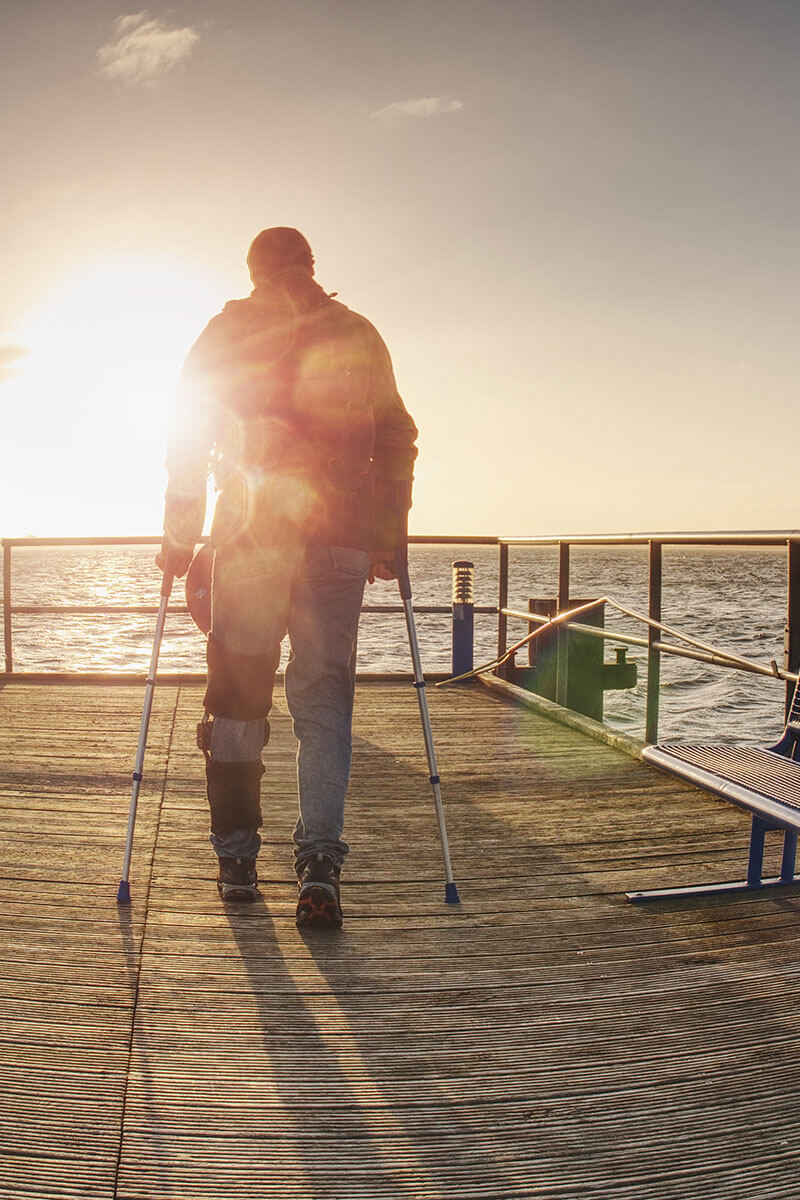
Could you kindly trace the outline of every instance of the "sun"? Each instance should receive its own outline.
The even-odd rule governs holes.
[[[36,482],[28,498],[29,510],[41,509],[25,521],[25,528],[56,532],[69,519],[75,532],[150,532],[155,526],[154,515],[163,499],[163,468],[166,434],[181,365],[193,341],[224,299],[219,283],[196,266],[161,257],[125,256],[94,262],[59,282],[29,315],[16,336],[26,351],[19,373],[9,386],[7,412],[19,456],[31,458],[27,479]]]
[[[60,283],[30,317],[22,331],[22,339],[29,352],[29,365],[39,385],[76,415],[102,415],[102,443],[115,433],[125,436],[143,420],[162,420],[174,389],[180,366],[191,342],[209,314],[208,282],[186,266],[161,260],[126,257],[93,264]]]

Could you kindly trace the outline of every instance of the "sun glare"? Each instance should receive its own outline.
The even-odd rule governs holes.
[[[70,402],[75,413],[103,414],[102,428],[97,428],[98,441],[105,444],[115,432],[121,436],[142,419],[163,421],[181,363],[208,314],[210,303],[200,280],[186,269],[156,261],[126,259],[94,265],[75,277],[64,281],[31,316],[21,335],[29,353],[28,365],[38,385],[47,387],[53,401]]]
[[[154,526],[153,509],[141,505],[160,504],[163,491],[164,442],[179,371],[189,347],[223,298],[213,280],[193,267],[166,260],[128,257],[95,263],[61,282],[30,315],[17,336],[26,352],[16,376],[9,384],[7,416],[21,455],[34,454],[37,481],[29,498],[30,518],[24,517],[25,528],[54,534],[68,520],[71,532],[149,532]],[[63,497],[64,510],[52,497]]]

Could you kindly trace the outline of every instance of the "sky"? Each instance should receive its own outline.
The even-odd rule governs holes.
[[[421,431],[411,533],[524,535],[800,528],[800,501],[792,469],[800,342],[795,333],[800,283],[800,2],[789,0],[208,0],[140,10],[107,0],[4,0],[0,26],[0,130],[4,179],[0,209],[0,397],[4,464],[0,476],[0,536],[150,535],[160,532],[163,512],[165,434],[179,368],[195,337],[228,299],[249,293],[245,251],[258,230],[273,225],[297,226],[313,245],[319,283],[376,325],[390,348],[400,392]]]

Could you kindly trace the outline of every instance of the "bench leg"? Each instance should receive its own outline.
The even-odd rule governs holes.
[[[744,881],[625,893],[627,899],[634,903],[657,900],[755,890],[800,882],[795,879],[795,865],[797,846],[797,833],[785,829],[780,878],[766,880],[762,879],[765,836],[768,831],[778,828],[757,816],[753,816],[748,857],[747,877]]]
[[[797,833],[786,829],[784,836],[784,840],[780,879],[782,883],[790,883],[794,882],[795,874],[795,866],[797,846]]]
[[[762,886],[763,861],[766,831],[769,827],[763,819],[754,815],[752,819],[750,844],[748,857],[747,882],[747,887],[758,887]]]

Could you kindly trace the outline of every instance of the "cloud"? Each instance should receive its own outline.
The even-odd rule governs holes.
[[[154,88],[165,75],[189,58],[200,36],[192,27],[173,27],[162,19],[151,15],[147,10],[135,14],[119,17],[115,23],[114,37],[98,49],[96,59],[98,73],[103,77],[119,81],[128,86],[143,85]]]
[[[446,97],[426,97],[428,98],[409,99],[395,102],[373,113],[372,117],[378,119],[388,119],[408,117],[413,118],[428,118],[433,116],[452,113],[457,111],[463,107],[463,101]]]
[[[28,352],[26,348],[15,344],[5,339],[0,339],[0,383],[16,375],[17,365],[17,360],[25,356]]]

